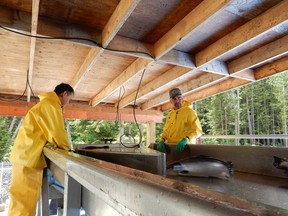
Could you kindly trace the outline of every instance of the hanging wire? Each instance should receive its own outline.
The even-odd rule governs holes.
[[[98,47],[103,49],[106,50],[114,52],[131,53],[143,54],[148,56],[154,59],[154,58],[150,53],[141,51],[127,50],[119,50],[110,48],[106,48],[99,44],[95,41],[91,39],[76,37],[50,37],[34,35],[24,33],[10,29],[6,27],[0,25],[0,29],[1,28],[7,31],[18,34],[24,36],[34,38],[49,40],[77,40],[90,42],[94,44]]]
[[[0,28],[4,29],[4,30],[24,36],[34,38],[50,40],[77,40],[86,41],[90,42],[94,44],[98,47],[108,51],[117,52],[145,54],[153,59],[155,58],[149,53],[147,52],[128,50],[118,50],[109,48],[105,48],[97,43],[96,41],[89,39],[85,38],[73,37],[50,37],[34,35],[28,34],[13,30],[10,29],[0,25]],[[136,110],[136,102],[138,94],[142,81],[146,69],[144,69],[142,73],[141,77],[136,94],[133,107],[133,114],[136,125],[139,131],[140,136],[139,143],[134,146],[130,147],[131,146],[126,146],[122,141],[122,136],[123,138],[124,134],[120,137],[120,143],[127,148],[131,148],[140,147],[140,145],[142,141],[142,133],[136,118],[135,108]],[[17,99],[12,100],[18,100],[23,97],[27,89],[27,85],[29,85],[29,87],[32,93],[34,98],[36,98],[30,85],[28,78],[28,72],[27,74],[27,80],[25,90],[21,96]],[[125,88],[123,87],[124,92],[120,99],[118,98],[117,110],[116,117],[116,121],[120,120],[119,119],[119,103],[124,95],[125,93]],[[133,138],[134,139],[134,143],[135,143],[135,139]],[[120,91],[119,96],[121,92],[122,91]]]
[[[120,88],[117,102],[116,111],[116,120],[114,121],[118,122],[120,120],[119,117],[119,105],[121,101],[125,94],[125,87],[124,86],[120,86],[122,87]],[[121,94],[122,88],[123,90],[122,96]]]
[[[122,139],[125,134],[123,134],[120,138],[120,142],[123,146],[127,148],[131,148],[140,147],[140,145],[142,142],[142,133],[136,118],[136,111],[135,113],[136,107],[136,103],[138,95],[140,88],[146,69],[144,69],[141,76],[138,86],[135,97],[133,107],[133,114],[134,120],[139,131],[139,137],[140,135],[139,143],[133,146],[126,146],[122,141]],[[133,138],[135,144],[135,140],[133,136]],[[128,134],[129,136],[131,135],[129,134]]]
[[[0,97],[0,101],[8,102],[21,101],[25,101],[27,100],[22,100],[23,96],[24,97],[28,87],[29,87],[30,91],[31,89],[32,96],[35,100],[35,103],[37,103],[37,98],[34,93],[29,81],[29,70],[27,70],[26,78],[26,82],[24,91],[23,92],[19,97],[11,99],[6,99],[5,97],[1,96]]]

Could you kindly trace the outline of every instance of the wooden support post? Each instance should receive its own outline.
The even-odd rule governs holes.
[[[147,135],[146,146],[148,147],[151,143],[155,143],[156,133],[156,123],[154,122],[147,122]]]

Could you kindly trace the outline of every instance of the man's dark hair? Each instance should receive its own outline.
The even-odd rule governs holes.
[[[65,91],[69,92],[70,94],[74,94],[74,90],[73,89],[70,85],[65,83],[62,83],[60,84],[55,87],[54,92],[58,95],[64,92]]]

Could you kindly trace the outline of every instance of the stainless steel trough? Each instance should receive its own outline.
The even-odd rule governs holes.
[[[166,159],[165,154],[152,149],[144,147],[140,148],[133,148],[133,145],[128,145],[128,148],[121,146],[123,145],[117,144],[91,145],[82,145],[77,146],[76,152],[82,155],[88,156],[94,158],[110,162],[121,165],[140,170],[152,173],[161,175],[165,175],[166,169]]]
[[[276,149],[245,148],[216,146],[193,145],[182,153],[175,153],[173,145],[170,145],[170,152],[166,155],[168,163],[193,155],[206,155],[226,160],[231,160],[234,164],[236,171],[235,177],[228,181],[205,178],[180,178],[175,179],[161,175],[105,161],[70,152],[45,148],[44,152],[50,163],[50,169],[64,186],[64,215],[79,215],[80,206],[90,215],[215,215],[288,215],[287,200],[287,187],[288,181],[282,170],[278,170],[270,165],[270,155],[283,156],[287,153],[286,149]],[[110,153],[105,152],[114,156],[118,154],[111,149]],[[131,157],[128,155],[122,154],[121,157]],[[262,159],[261,163],[256,161]],[[144,160],[147,164],[150,161]]]
[[[288,175],[284,173],[284,170],[278,169],[273,165],[274,160],[273,156],[277,156],[283,158],[288,156],[288,148],[263,147],[253,146],[236,146],[214,145],[190,145],[181,153],[177,153],[174,145],[167,145],[167,151],[166,158],[168,164],[193,156],[203,155],[223,160],[224,161],[232,161],[234,168],[234,176],[228,181],[224,181],[220,179],[212,178],[182,177],[166,176],[180,181],[185,182],[225,194],[234,197],[277,207],[285,209],[288,209]]]

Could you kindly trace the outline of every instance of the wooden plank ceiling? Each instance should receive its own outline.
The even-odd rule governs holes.
[[[115,113],[119,114],[121,120],[133,121],[132,109],[134,108],[139,121],[161,121],[161,112],[170,108],[168,90],[174,87],[179,87],[187,100],[196,101],[273,75],[288,70],[288,0],[192,0],[65,0],[0,0],[0,100],[0,115],[24,115],[28,108],[34,104],[34,95],[47,91],[52,91],[57,84],[64,82],[71,84],[74,88],[76,93],[72,103],[65,111],[65,117],[87,119],[115,119]],[[24,94],[21,100],[15,100]],[[32,38],[26,35],[38,36]]]

